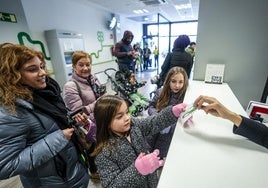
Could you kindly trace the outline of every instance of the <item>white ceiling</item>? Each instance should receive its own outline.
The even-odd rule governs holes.
[[[80,1],[92,3],[99,7],[109,11],[113,13],[123,15],[130,19],[140,22],[146,23],[157,22],[157,14],[159,13],[172,22],[178,21],[197,20],[198,18],[199,4],[199,0],[78,0]],[[149,11],[148,13],[138,14],[134,14],[133,10],[140,10],[145,9]],[[175,5],[191,5],[190,7],[179,10],[175,8]],[[149,21],[145,21],[145,17],[148,17]]]

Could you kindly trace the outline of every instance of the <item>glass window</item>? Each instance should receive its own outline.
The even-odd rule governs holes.
[[[172,23],[171,26],[171,36],[178,36],[184,34],[189,35],[187,36],[195,35],[196,37],[197,33],[197,27],[198,23],[196,22],[185,22],[181,23]]]

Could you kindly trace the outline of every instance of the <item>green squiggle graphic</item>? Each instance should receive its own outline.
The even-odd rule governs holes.
[[[102,44],[104,40],[103,32],[99,31],[97,33],[97,38],[98,40],[101,44],[101,49],[97,51],[97,54],[93,52],[94,53],[89,54],[92,56],[95,56],[95,58],[99,58],[100,51],[101,53],[103,49],[103,45]]]
[[[44,58],[47,60],[51,60],[51,58],[46,55],[46,53],[43,43],[41,41],[33,40],[31,38],[29,34],[28,36],[28,34],[24,32],[19,32],[21,33],[18,33],[17,37],[19,41],[20,44],[23,45],[24,45],[23,39],[22,39],[24,35],[26,37],[29,42],[33,44],[37,44],[40,45],[40,46],[42,50],[43,55],[44,53]]]

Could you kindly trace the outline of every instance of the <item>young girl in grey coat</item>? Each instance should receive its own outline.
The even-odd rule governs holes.
[[[151,187],[153,188],[157,186],[157,179],[156,170],[161,166],[163,166],[163,161],[158,159],[159,151],[158,149],[151,153],[150,154],[148,145],[146,143],[146,137],[149,135],[155,134],[171,124],[175,124],[181,113],[185,110],[186,104],[181,103],[175,106],[169,106],[156,115],[144,118],[140,118],[130,117],[127,104],[123,99],[117,96],[107,95],[98,99],[95,105],[94,114],[97,126],[97,145],[93,155],[96,155],[96,162],[100,176],[102,187],[116,187],[120,188],[124,187],[128,188],[132,187],[143,188]]]

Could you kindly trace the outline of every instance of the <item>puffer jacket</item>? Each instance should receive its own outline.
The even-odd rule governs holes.
[[[23,100],[17,100],[16,114],[9,113],[2,105],[0,108],[0,179],[6,179],[20,174],[20,176],[23,186],[28,188],[31,187],[58,187],[62,188],[71,187],[87,187],[89,179],[87,171],[78,160],[78,156],[75,148],[72,142],[68,141],[53,119],[35,110],[31,103],[29,103]]]
[[[92,88],[88,82],[87,79],[79,77],[75,72],[72,75],[72,80],[75,80],[73,81],[69,81],[64,85],[63,94],[63,98],[66,105],[72,112],[74,112],[82,108],[86,109],[87,114],[89,114],[93,113],[96,101],[97,100],[95,96],[94,92]],[[74,81],[78,84],[78,88],[77,86]],[[80,95],[79,90],[80,88],[81,93]]]
[[[141,152],[148,153],[150,148],[146,142],[146,137],[150,135],[155,134],[166,127],[177,122],[177,118],[173,115],[171,105],[161,111],[158,115],[154,116],[150,116],[146,118],[132,117],[131,121],[131,125],[130,134],[131,142],[128,141],[126,137],[116,137],[110,138],[109,143],[116,145],[112,149],[112,154],[108,147],[104,147],[103,149],[96,157],[96,162],[101,179],[101,183],[104,188],[153,188],[157,187],[157,176],[156,172],[145,176],[141,175],[136,169],[134,164],[136,159]]]

